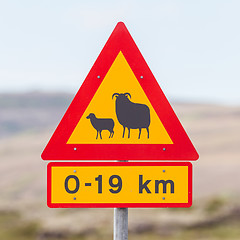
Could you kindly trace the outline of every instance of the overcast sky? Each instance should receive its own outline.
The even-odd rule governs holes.
[[[0,92],[22,92],[35,90],[54,91],[68,91],[76,93],[118,21],[123,21],[126,25],[166,96],[171,99],[217,102],[231,104],[240,104],[240,0],[234,0],[174,0],[151,0],[91,1],[72,0],[68,1],[54,0],[29,1],[25,0],[0,0]]]

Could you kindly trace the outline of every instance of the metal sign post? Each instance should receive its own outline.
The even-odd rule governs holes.
[[[114,208],[114,240],[128,240],[128,208]],[[119,162],[129,162],[127,161],[116,161]]]
[[[128,240],[128,208],[114,208],[114,240]]]

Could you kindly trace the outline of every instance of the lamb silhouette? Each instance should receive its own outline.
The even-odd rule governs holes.
[[[128,98],[128,95],[131,99],[131,97],[130,93],[114,93],[112,96],[112,100],[116,95],[116,112],[117,118],[119,122],[123,127],[123,139],[125,132],[125,128],[128,128],[128,138],[130,138],[130,129],[139,129],[139,134],[138,139],[140,139],[141,133],[142,128],[146,128],[148,135],[148,139],[149,137],[150,113],[150,111],[148,106],[144,104],[135,103],[131,102]]]
[[[107,118],[109,119],[101,118],[97,118],[94,113],[91,113],[85,118],[89,119],[93,127],[97,130],[97,134],[96,139],[98,139],[98,133],[99,133],[101,140],[102,138],[101,134],[102,130],[108,130],[110,133],[109,138],[112,138],[114,134],[113,127],[114,129],[114,123],[113,119]]]

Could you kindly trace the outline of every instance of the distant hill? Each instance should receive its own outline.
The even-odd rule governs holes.
[[[49,93],[29,92],[31,93],[19,94],[0,94],[0,138],[13,135],[24,131],[39,130],[48,128],[49,126],[56,125],[60,120],[62,116],[71,102],[74,94],[58,93]]]
[[[26,131],[46,129],[49,127],[56,126],[59,122],[70,104],[75,94],[59,93],[28,92],[30,93],[8,94],[0,94],[0,138]],[[201,119],[205,121],[210,120],[223,118],[240,119],[240,107],[232,107],[217,105],[175,101],[170,102],[174,110],[179,117],[181,121],[195,119],[197,121]]]

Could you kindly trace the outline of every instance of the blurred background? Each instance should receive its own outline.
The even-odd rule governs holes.
[[[80,1],[38,1],[18,0],[0,1],[0,239],[10,240],[15,239],[22,240],[39,239],[43,240],[64,239],[112,239],[113,225],[113,209],[49,209],[46,205],[46,163],[40,159],[40,155],[59,122],[118,21],[123,21],[126,25],[153,73],[199,153],[201,158],[194,164],[194,185],[193,206],[188,209],[129,209],[129,239],[240,239],[240,205],[239,201],[240,191],[240,92],[240,33],[239,29],[240,17],[239,13],[240,2],[236,0],[189,1],[164,0]]]

